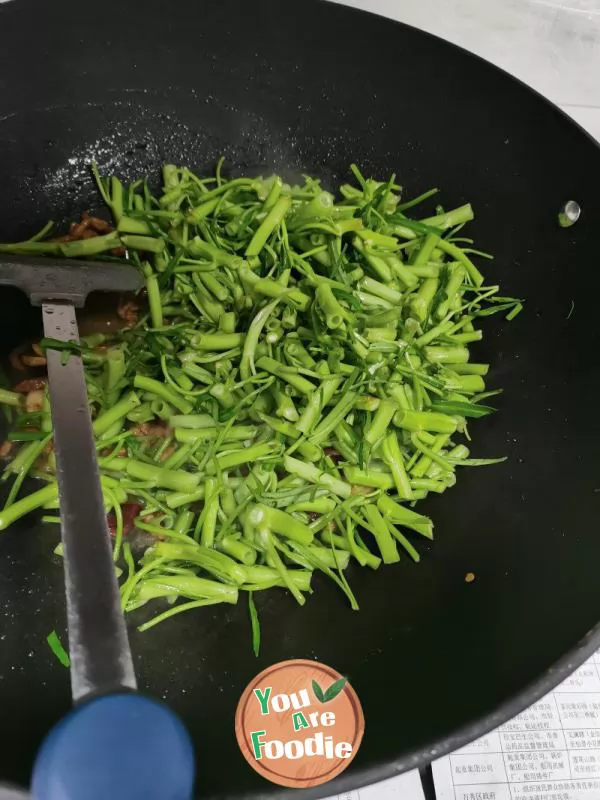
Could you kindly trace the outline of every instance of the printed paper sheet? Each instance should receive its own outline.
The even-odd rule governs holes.
[[[491,733],[433,764],[437,800],[600,800],[600,650],[551,693],[518,716]]]

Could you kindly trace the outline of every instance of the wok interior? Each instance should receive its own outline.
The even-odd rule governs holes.
[[[600,218],[600,155],[598,149],[558,112],[493,68],[416,31],[321,3],[285,8],[285,36],[278,4],[265,2],[249,6],[229,0],[207,7],[185,1],[167,21],[160,0],[148,0],[141,19],[131,5],[108,0],[92,31],[70,0],[50,10],[42,0],[20,0],[0,10],[7,46],[0,59],[0,101],[0,239],[6,241],[30,235],[48,219],[73,219],[98,207],[86,165],[93,156],[103,172],[117,171],[125,180],[158,171],[164,160],[208,171],[222,154],[231,174],[310,173],[332,189],[345,178],[351,160],[377,178],[394,171],[411,196],[438,185],[445,208],[471,201],[477,217],[468,230],[495,259],[484,271],[509,294],[526,298],[526,310],[511,324],[489,319],[476,359],[492,363],[490,386],[504,388],[497,415],[473,422],[474,455],[510,457],[506,465],[462,471],[456,488],[422,507],[436,522],[434,545],[421,544],[422,564],[402,563],[375,572],[350,570],[361,611],[353,614],[333,586],[316,579],[315,594],[303,609],[281,591],[256,598],[264,634],[261,657],[252,656],[246,606],[184,614],[146,635],[135,632],[136,616],[129,618],[140,687],[167,702],[183,716],[197,744],[200,797],[256,797],[277,792],[249,769],[237,751],[232,721],[237,701],[249,679],[267,665],[292,657],[317,658],[348,675],[364,706],[367,730],[359,757],[327,794],[413,766],[412,753],[424,758],[460,743],[449,734],[493,711],[542,675],[595,625],[600,615],[597,456],[599,434],[596,295],[600,288],[595,221]],[[0,751],[0,777],[25,783],[41,737],[69,706],[68,674],[53,658],[44,640],[50,630],[64,626],[61,564],[52,554],[59,531],[29,518],[0,537],[1,634],[0,649],[0,705],[12,728]],[[39,329],[36,314],[15,292],[0,291],[0,336],[4,353]],[[555,217],[566,199],[576,199],[584,209],[578,226],[563,231]],[[9,65],[26,31],[32,59],[17,74]],[[513,713],[534,697],[529,693],[510,707]],[[33,30],[24,24],[33,12],[38,22]]]

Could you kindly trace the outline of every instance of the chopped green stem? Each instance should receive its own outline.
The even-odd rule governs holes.
[[[137,460],[122,458],[111,458],[107,459],[100,459],[100,467],[109,471],[125,472],[133,478],[146,482],[150,485],[167,489],[177,492],[183,492],[192,493],[196,488],[200,480],[200,475],[186,472],[182,470],[172,470]]]
[[[474,219],[473,211],[470,204],[466,204],[450,211],[431,217],[420,220],[423,224],[444,230],[450,228],[466,223]]]
[[[385,472],[376,471],[372,469],[366,470],[353,466],[345,466],[344,473],[349,483],[353,485],[364,486],[386,490],[392,488],[394,482],[392,475]]]
[[[169,387],[157,380],[141,375],[136,375],[134,379],[134,387],[141,390],[152,394],[165,400],[184,414],[189,414],[193,408],[193,404]]]
[[[411,475],[411,479],[415,478],[419,478],[430,474],[430,469],[434,463],[427,455],[422,455],[416,462],[410,471]],[[433,438],[430,446],[434,452],[439,453],[446,444],[449,438],[449,434],[440,434]]]
[[[161,328],[163,325],[163,311],[157,276],[155,274],[151,274],[146,277],[146,288],[152,323],[152,328]]]
[[[256,361],[256,366],[259,370],[263,370],[275,376],[299,391],[304,394],[311,394],[315,389],[315,384],[300,375],[296,368],[282,366],[279,362],[267,356],[263,356]]]
[[[121,242],[124,247],[128,249],[137,250],[150,253],[161,253],[165,248],[165,240],[163,239],[146,236],[142,236],[127,234],[122,236],[121,237]],[[88,239],[87,241],[95,241],[95,239]]]
[[[396,490],[400,499],[410,501],[413,499],[413,495],[411,485],[407,475],[403,457],[398,441],[397,435],[394,431],[390,431],[386,437],[383,446],[383,457],[391,472]]]
[[[1,388],[0,389],[0,404],[7,405],[13,407],[20,407],[22,398],[20,394]]]
[[[280,446],[274,442],[266,442],[264,443],[256,444],[241,450],[236,450],[223,453],[218,455],[216,460],[219,470],[223,471],[262,459],[270,458],[278,455],[281,450]]]
[[[325,418],[319,423],[310,437],[310,441],[316,444],[320,444],[327,439],[332,432],[346,417],[354,405],[358,395],[352,391],[347,391]]]
[[[338,329],[344,325],[344,320],[347,316],[347,312],[343,308],[335,297],[330,286],[324,283],[320,283],[317,288],[315,296],[318,304],[325,318],[326,324],[329,329]]]
[[[386,495],[383,494],[378,497],[377,504],[381,513],[395,524],[410,528],[429,539],[433,539],[433,525],[430,519],[394,501]]]
[[[277,572],[284,584],[292,594],[300,605],[305,605],[305,598],[292,578],[289,571],[284,564],[274,544],[270,530],[266,528],[263,528],[258,531],[259,540],[265,550],[268,560]]]
[[[337,505],[336,501],[327,497],[318,497],[311,501],[305,501],[294,503],[287,508],[288,513],[301,512],[309,513],[326,514],[332,512],[336,509]]]
[[[438,364],[463,364],[467,362],[469,358],[469,351],[466,347],[456,346],[428,346],[424,348],[425,355],[430,362]]]
[[[381,563],[381,559],[375,556],[365,549],[360,547],[356,542],[350,543],[350,541],[342,536],[334,534],[328,531],[323,531],[321,534],[322,541],[327,544],[331,544],[339,550],[345,550],[355,558],[361,566],[367,566],[373,569],[377,569]]]
[[[447,389],[467,394],[476,394],[484,392],[485,388],[485,383],[481,375],[460,375],[455,373],[445,377],[444,382]]]
[[[207,478],[205,482],[205,495],[204,518],[201,530],[201,535],[200,539],[201,543],[204,547],[212,547],[215,536],[216,524],[219,508],[218,486],[217,481],[213,478]]]
[[[457,363],[452,363],[451,369],[456,373],[460,375],[475,375],[484,376],[488,374],[489,370],[489,364],[473,363],[465,363],[461,364]]]
[[[315,390],[309,398],[304,410],[300,418],[295,426],[297,430],[307,435],[311,432],[320,416],[323,409],[330,403],[342,381],[342,375],[330,375],[323,379],[319,388]]]
[[[329,490],[340,497],[346,498],[350,496],[352,491],[351,485],[319,469],[315,466],[289,456],[284,456],[283,460],[286,471],[292,474],[302,478],[310,483],[318,485]]]
[[[233,536],[229,536],[222,539],[218,542],[219,548],[225,553],[240,562],[246,566],[253,565],[257,557],[257,553],[255,549],[251,547],[245,542]]]
[[[233,426],[226,430],[220,430],[216,427],[212,428],[200,428],[196,429],[180,428],[176,429],[175,434],[177,441],[187,443],[214,440],[222,436],[222,442],[243,441],[253,439],[259,430],[253,426]]]
[[[190,598],[207,599],[234,604],[238,601],[238,588],[215,581],[202,578],[192,575],[161,575],[153,578],[145,578],[143,586],[150,590],[154,589],[153,597],[176,595]]]
[[[247,380],[256,372],[254,363],[254,359],[258,342],[264,327],[270,316],[278,304],[279,300],[275,299],[258,312],[250,324],[244,343],[240,365],[240,375],[243,380]]]
[[[249,511],[249,520],[255,527],[260,528],[266,527],[275,532],[288,538],[306,544],[311,544],[314,535],[309,527],[291,515],[283,511],[269,507],[263,504],[259,504]]]
[[[420,561],[420,555],[410,542],[393,524],[388,521],[387,524],[389,530],[393,536],[401,545],[411,557],[416,564]]]
[[[403,299],[402,293],[392,288],[388,285],[367,277],[366,277],[361,281],[360,285],[363,290],[377,297],[379,297],[387,301],[393,305],[399,305]]]
[[[192,340],[192,346],[197,349],[203,351],[211,351],[228,350],[240,346],[244,343],[245,334],[241,333],[215,333],[213,334],[200,334],[195,336]]]
[[[365,428],[364,437],[369,444],[373,444],[379,440],[385,433],[394,415],[398,410],[398,405],[393,401],[389,400],[385,400],[380,403],[370,424]]]
[[[279,226],[291,206],[291,198],[286,196],[281,198],[276,202],[263,221],[255,233],[247,248],[245,253],[247,258],[253,257],[258,255],[275,229]]]
[[[202,607],[218,604],[225,601],[218,599],[202,599],[177,605],[170,609],[157,615],[150,620],[137,627],[138,631],[142,632],[146,631],[172,617],[178,614]]]
[[[390,533],[389,528],[375,504],[368,504],[363,510],[366,518],[372,529],[384,564],[394,563],[400,560],[396,545],[393,538]]]
[[[134,392],[130,392],[113,406],[96,418],[93,424],[93,431],[96,436],[101,436],[111,429],[114,425],[122,420],[134,409],[140,405],[140,399]]]
[[[58,244],[59,251],[63,256],[71,258],[83,258],[102,253],[122,246],[122,241],[117,232],[113,232],[108,234],[85,239]]]
[[[69,654],[62,644],[55,630],[53,630],[47,637],[47,642],[51,650],[57,659],[65,668],[69,668],[71,664]]]
[[[55,501],[58,497],[58,487],[56,483],[49,483],[48,485],[4,508],[0,513],[0,531],[4,530],[17,520],[29,513],[39,508]]]
[[[151,229],[145,221],[141,219],[126,216],[122,216],[117,225],[117,231],[121,234],[151,235]]]
[[[460,262],[469,276],[472,282],[476,287],[480,287],[483,282],[483,276],[477,268],[464,252],[457,246],[445,239],[439,239],[437,246],[454,260]]]
[[[457,427],[457,423],[455,419],[446,415],[435,412],[416,411],[405,409],[399,409],[394,417],[394,423],[399,427],[409,431],[426,431],[444,433],[453,433]]]
[[[411,298],[410,305],[410,311],[413,317],[421,323],[425,322],[429,315],[432,302],[438,288],[439,282],[438,278],[426,278],[423,282],[415,295]]]

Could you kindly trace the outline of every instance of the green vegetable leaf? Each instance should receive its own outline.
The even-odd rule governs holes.
[[[503,389],[498,389],[496,390],[492,390],[484,392],[477,394],[472,397],[472,402],[477,404],[482,400],[487,399],[494,396],[497,396],[503,393]]]
[[[47,642],[50,648],[58,660],[64,667],[69,668],[70,666],[70,658],[68,653],[62,644],[55,630],[53,630],[47,637]]]
[[[437,412],[465,417],[477,418],[485,416],[497,410],[494,407],[465,402],[451,401],[439,401],[431,404],[431,410]]]
[[[523,308],[523,301],[516,298],[494,296],[486,299],[491,305],[486,307],[472,312],[474,316],[481,317],[489,316],[500,312],[507,311],[506,319],[511,321]]]
[[[423,235],[435,235],[440,236],[444,233],[441,229],[424,224],[421,222],[406,217],[400,213],[392,214],[387,218],[391,223],[403,226]]]
[[[47,434],[42,431],[35,431],[31,430],[27,431],[17,431],[11,431],[8,436],[8,440],[16,442],[36,441],[44,439]]]
[[[64,341],[46,337],[40,341],[40,348],[45,352],[50,349],[61,352],[61,365],[66,365],[69,359],[72,354],[80,354],[84,351],[89,351],[91,348],[83,342],[79,342],[74,340]]]
[[[333,288],[333,294],[338,300],[342,300],[347,303],[348,307],[353,311],[362,311],[362,305],[358,299],[351,293],[337,288]]]
[[[66,351],[72,353],[76,353],[80,354],[82,351],[91,349],[85,344],[86,343],[73,340],[65,341],[59,340],[49,337],[43,337],[40,342],[39,345],[42,350],[52,349],[58,351]]]
[[[312,686],[313,692],[317,700],[322,703],[326,702],[325,699],[325,695],[322,689],[317,681],[313,679],[312,682]]]
[[[252,631],[252,641],[255,657],[259,656],[261,636],[260,623],[253,597],[253,592],[248,592],[248,602]]]
[[[325,703],[329,702],[333,700],[341,693],[345,686],[347,682],[346,678],[341,678],[333,683],[325,692],[323,702]]]
[[[495,458],[475,458],[455,459],[451,457],[448,457],[448,461],[453,464],[460,466],[471,466],[475,467],[492,465],[502,463],[507,460],[507,457]]]

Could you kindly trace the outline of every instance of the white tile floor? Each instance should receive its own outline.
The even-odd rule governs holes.
[[[559,105],[600,141],[600,0],[417,0],[337,0],[346,4],[398,20],[438,35],[480,55],[518,77]]]

